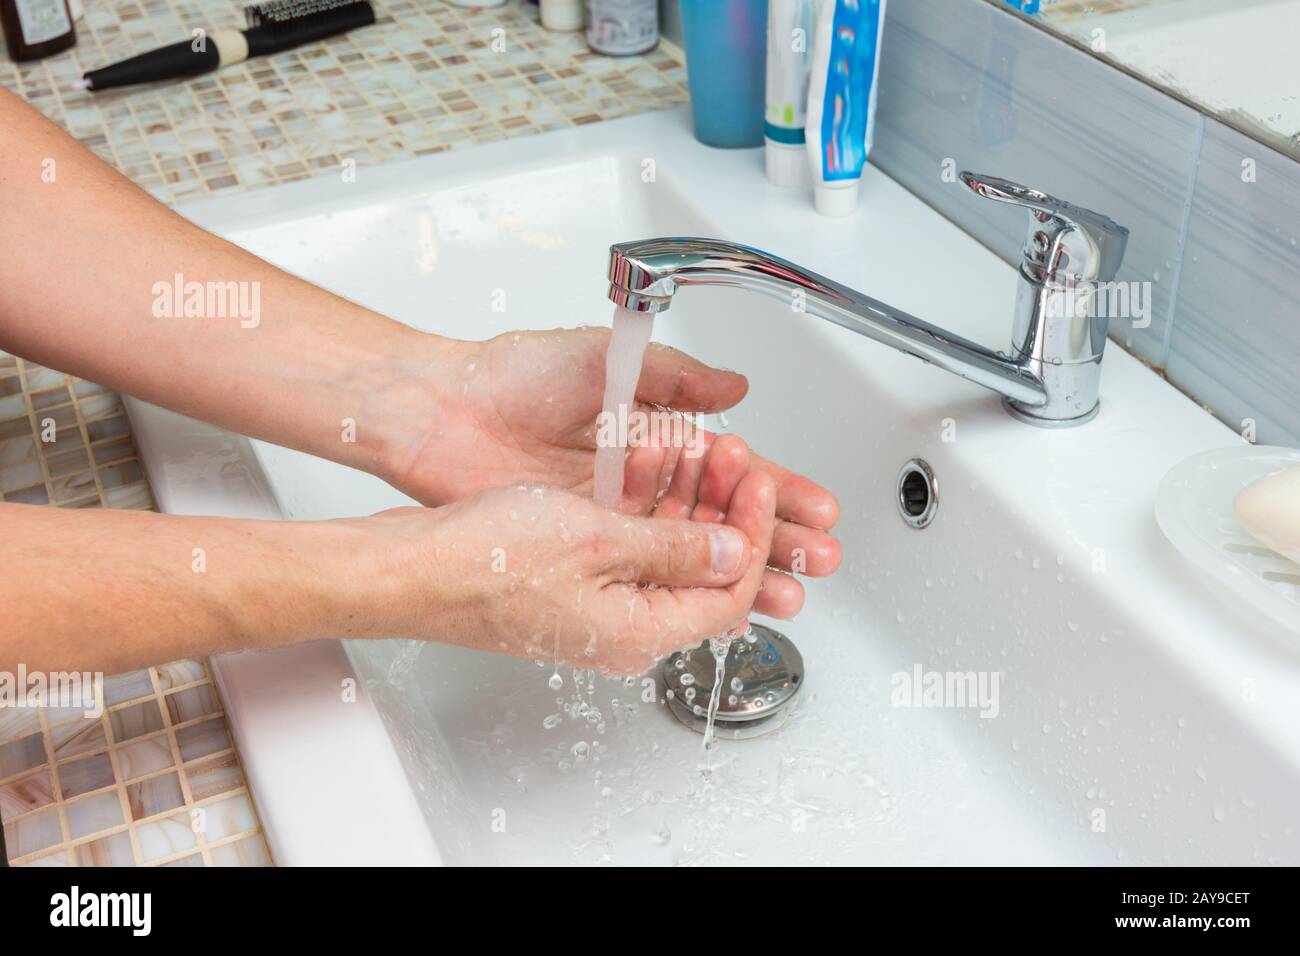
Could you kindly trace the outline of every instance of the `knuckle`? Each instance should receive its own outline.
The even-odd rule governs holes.
[[[661,546],[663,550],[663,564],[672,574],[681,574],[691,571],[696,560],[696,536],[684,527],[674,527],[661,537]]]

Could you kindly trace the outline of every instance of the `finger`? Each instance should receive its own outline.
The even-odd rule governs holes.
[[[774,533],[772,549],[768,561],[769,566],[813,577],[824,577],[833,574],[841,565],[842,555],[840,543],[828,533],[785,521],[778,521]]]
[[[733,407],[744,397],[749,386],[745,377],[737,373],[713,368],[677,350],[658,344],[651,344],[646,352],[636,395],[638,400],[682,411],[715,412]]]
[[[744,603],[744,612],[748,611],[759,591],[764,575],[767,557],[771,547],[775,524],[775,507],[777,492],[772,478],[763,472],[751,471],[742,479],[730,501],[726,523],[742,532],[752,547],[751,561],[742,578],[729,589]]]
[[[650,514],[659,495],[668,480],[667,474],[676,460],[676,449],[664,447],[640,446],[629,449],[625,462],[623,495],[620,501],[620,509],[624,514],[645,515]]]
[[[711,439],[683,448],[672,475],[668,490],[655,510],[656,517],[690,519],[698,499],[699,484],[705,469],[712,443]]]
[[[618,519],[616,557],[606,571],[612,575],[614,582],[662,585],[672,587],[723,588],[736,582],[751,571],[752,549],[749,540],[738,529],[719,524],[706,524],[685,520],[654,518]]]
[[[754,468],[771,476],[777,484],[777,515],[784,520],[819,530],[830,530],[839,518],[839,505],[834,495],[826,489],[809,479],[754,453],[752,460]]]
[[[699,521],[719,521],[724,519],[729,510],[732,499],[741,482],[751,469],[751,456],[747,445],[737,435],[722,435],[713,444],[702,474],[698,491],[698,501],[692,515],[693,519]]]
[[[751,463],[754,468],[768,473],[776,482],[778,490],[777,503],[777,514],[780,519],[820,530],[830,530],[839,519],[839,504],[832,493],[815,482],[751,451]],[[703,441],[714,441],[717,436],[703,429],[696,429]],[[713,501],[712,506],[719,511],[725,511],[725,504],[720,510]]]
[[[803,586],[799,581],[787,574],[769,569],[764,575],[762,587],[755,600],[753,608],[755,612],[779,619],[790,619],[797,615],[803,606],[805,594]]]
[[[639,592],[651,620],[661,656],[683,648],[706,638],[727,633],[743,622],[753,605],[765,575],[764,561],[771,542],[775,520],[776,489],[769,475],[751,471],[740,483],[732,499],[727,521],[729,526],[742,532],[750,551],[750,560],[739,580],[725,588],[680,588]],[[693,521],[686,524],[692,527],[711,527]]]
[[[712,436],[707,437],[680,413],[664,411],[639,402],[637,412],[648,416],[651,426],[639,440],[643,442],[630,450],[625,463],[624,493],[619,508],[625,513],[643,515],[658,513],[657,503],[667,493],[679,461],[688,454],[698,455],[712,443]]]

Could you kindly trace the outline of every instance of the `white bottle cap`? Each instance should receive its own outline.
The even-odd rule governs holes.
[[[540,0],[540,18],[543,27],[549,30],[560,32],[577,31],[584,27],[584,10],[582,0]]]
[[[795,146],[772,142],[768,140],[766,144],[765,154],[766,174],[769,181],[774,185],[783,187],[806,186],[811,182],[811,176],[806,148],[801,145]]]
[[[859,184],[856,180],[842,185],[834,186],[818,184],[814,190],[814,204],[817,212],[825,216],[839,218],[850,216],[856,211],[858,199]]]

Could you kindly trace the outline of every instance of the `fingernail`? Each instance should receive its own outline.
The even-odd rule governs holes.
[[[719,574],[729,574],[737,569],[744,554],[744,542],[739,534],[731,528],[722,527],[714,530],[710,533],[711,564],[713,572]]]

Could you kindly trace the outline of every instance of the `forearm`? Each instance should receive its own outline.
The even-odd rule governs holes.
[[[0,631],[0,671],[13,672],[20,662],[31,671],[100,671],[111,673],[183,657],[291,643],[322,637],[385,636],[396,623],[383,617],[398,605],[382,592],[391,577],[371,571],[383,569],[366,522],[281,522],[171,516],[129,511],[71,511],[39,506],[0,504],[4,546],[0,551],[0,604],[5,618]]]
[[[377,472],[400,426],[385,417],[386,396],[418,366],[427,374],[455,344],[413,330],[311,285],[192,225],[144,193],[18,99],[0,89],[0,248],[0,348],[230,429]],[[216,294],[204,299],[201,316],[172,294],[178,278]]]

